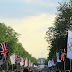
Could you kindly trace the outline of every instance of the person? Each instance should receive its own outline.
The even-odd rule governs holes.
[[[23,70],[19,71],[22,72],[23,72]]]
[[[13,71],[16,72],[17,72],[17,70]]]
[[[34,71],[29,71],[32,72]]]
[[[5,72],[3,69],[2,72]]]
[[[28,67],[28,72],[29,72],[30,69]]]
[[[58,72],[59,72],[59,70],[55,71]]]
[[[14,72],[13,69],[12,72]]]
[[[23,72],[29,72],[28,69],[24,69]]]
[[[18,72],[20,72],[19,70]]]

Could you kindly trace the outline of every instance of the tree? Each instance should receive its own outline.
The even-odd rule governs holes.
[[[3,65],[4,67],[7,61],[9,65],[11,64],[10,60],[10,56],[14,53],[19,55],[19,56],[24,58],[24,60],[27,56],[33,63],[36,62],[36,59],[29,54],[24,48],[21,43],[18,42],[18,38],[20,34],[19,34],[13,30],[14,29],[9,26],[7,27],[4,23],[0,23],[0,43],[7,41],[7,45],[8,53],[8,61],[7,59]],[[0,54],[0,60],[1,58],[1,52]]]
[[[70,27],[70,18],[72,14],[72,1],[68,2],[58,3],[61,5],[57,8],[58,12],[58,13],[55,19],[54,26],[47,29],[49,30],[46,32],[46,41],[50,44],[49,48],[50,46],[50,50],[48,60],[54,58],[56,58],[56,53],[57,51],[60,52],[60,49],[64,49],[64,47],[67,51],[67,32]],[[70,63],[66,64],[69,65],[69,64]],[[63,67],[62,68],[63,70]]]

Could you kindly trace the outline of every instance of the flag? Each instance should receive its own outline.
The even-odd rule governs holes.
[[[24,63],[25,66],[25,60],[23,61]]]
[[[26,57],[25,63],[25,67],[28,66],[28,59]]]
[[[21,59],[20,65],[23,66],[24,65],[22,56]]]
[[[72,30],[68,30],[68,34],[67,47],[67,58],[72,59]]]
[[[0,50],[2,57],[3,61],[7,59],[8,57],[8,51],[7,46],[7,42],[2,42],[4,43],[0,43]]]
[[[54,61],[52,57],[52,66],[56,66],[56,63],[55,65]]]
[[[15,52],[14,54],[10,56],[11,64],[15,64]]]
[[[64,61],[65,60],[65,56],[66,52],[64,48],[64,52],[60,52],[62,53],[61,56],[61,60]]]
[[[33,67],[33,63],[31,61],[31,67]]]
[[[31,61],[29,59],[29,67],[31,67]]]
[[[48,62],[48,67],[52,67],[52,61],[50,59]]]
[[[29,60],[28,62],[28,67],[29,65]]]
[[[18,65],[21,61],[21,58],[17,55],[16,56],[16,61]]]
[[[34,67],[37,67],[37,65],[34,65]]]
[[[59,58],[59,53],[56,52],[57,62],[61,62],[61,60]]]

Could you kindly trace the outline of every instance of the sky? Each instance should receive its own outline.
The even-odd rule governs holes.
[[[30,54],[34,57],[39,58],[47,58],[49,51],[47,49],[49,45],[46,41],[45,36],[46,36],[46,32],[48,28],[49,27],[53,26],[54,21],[56,16],[57,10],[57,6],[59,6],[58,2],[62,2],[62,0],[0,0],[0,21],[1,23],[5,23],[5,25],[10,26],[18,33],[22,35],[19,36],[19,43],[20,41],[27,52],[28,50],[29,54]]]

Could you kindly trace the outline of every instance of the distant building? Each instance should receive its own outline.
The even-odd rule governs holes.
[[[38,64],[42,65],[46,64],[45,63],[46,58],[38,58]]]

